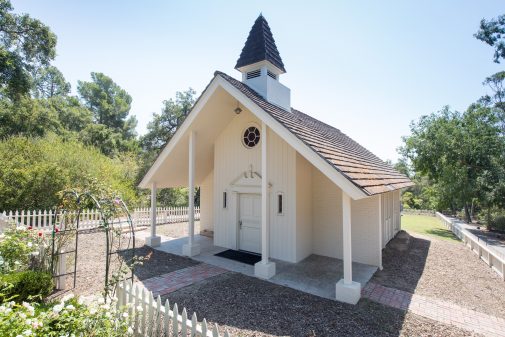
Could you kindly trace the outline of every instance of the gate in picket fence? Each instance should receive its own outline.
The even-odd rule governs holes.
[[[167,299],[163,305],[159,296],[155,299],[152,292],[138,285],[133,284],[131,280],[124,280],[118,285],[116,293],[118,301],[117,304],[119,308],[123,307],[127,307],[128,313],[128,318],[133,320],[130,324],[134,331],[134,336],[186,336],[190,332],[190,336],[213,337],[231,337],[226,330],[222,336],[216,323],[213,327],[208,325],[206,319],[199,322],[195,312],[189,319],[187,311],[184,307],[181,314],[179,314],[179,309],[176,303],[170,309],[170,304]]]

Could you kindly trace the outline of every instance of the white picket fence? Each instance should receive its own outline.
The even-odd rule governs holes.
[[[156,214],[157,224],[161,224],[181,222],[185,222],[189,220],[188,213],[189,215],[189,207],[157,207]],[[149,226],[151,223],[151,208],[136,208],[133,213],[132,217],[136,226]],[[194,212],[195,220],[200,220],[200,207],[195,207]]]
[[[170,309],[170,304],[168,300],[162,305],[160,295],[155,299],[152,292],[148,291],[144,288],[134,284],[130,281],[123,281],[117,288],[118,308],[127,307],[129,317],[133,317],[133,321],[129,322],[134,330],[134,336],[187,336],[189,332],[189,336],[214,337],[230,337],[229,333],[225,330],[224,335],[220,334],[217,324],[213,326],[209,327],[205,319],[199,323],[195,312],[189,319],[185,307],[179,315],[179,309],[176,303]]]
[[[8,223],[14,223],[18,225],[22,225],[36,229],[43,230],[51,229],[55,220],[57,225],[61,225],[61,216],[59,213],[55,219],[54,214],[54,210],[17,210],[0,213],[1,220]],[[157,207],[157,224],[162,224],[188,221],[189,207]],[[79,228],[84,230],[96,228],[100,225],[101,215],[97,209],[89,209],[81,211],[80,215]],[[131,215],[135,226],[150,226],[151,223],[150,208],[135,208]],[[200,208],[195,206],[195,219],[200,220]],[[124,223],[126,219],[118,219]],[[76,216],[76,212],[69,213]]]
[[[446,227],[454,233],[457,237],[463,241],[465,245],[471,249],[482,260],[487,264],[505,281],[505,257],[500,254],[487,245],[487,243],[465,229],[460,225],[456,219],[449,218],[439,212],[436,212],[436,216],[441,220]]]

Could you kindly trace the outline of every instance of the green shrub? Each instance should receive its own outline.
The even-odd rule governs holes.
[[[35,337],[66,336],[109,337],[121,337],[133,335],[134,331],[132,327],[134,320],[143,317],[129,315],[127,307],[117,308],[116,302],[104,303],[103,298],[89,297],[73,298],[73,295],[67,295],[59,302],[43,304],[25,302],[18,304],[11,302],[0,303],[0,336],[31,336]]]
[[[46,272],[34,271],[27,271],[17,272],[0,276],[0,280],[1,286],[4,292],[3,297],[7,299],[11,298],[15,302],[20,303],[24,301],[36,300],[40,301],[50,294],[54,287],[52,275]]]
[[[503,231],[505,231],[505,215],[497,215],[492,221],[492,228]]]
[[[42,138],[29,138],[17,136],[0,141],[0,212],[4,210],[27,209],[46,209],[59,205],[60,199],[58,192],[70,188],[79,188],[84,189],[89,186],[92,180],[98,180],[118,193],[127,204],[134,206],[137,200],[135,180],[138,164],[133,154],[123,154],[115,158],[109,158],[93,148],[82,144],[75,140],[69,139],[65,140],[53,134],[49,134]]]

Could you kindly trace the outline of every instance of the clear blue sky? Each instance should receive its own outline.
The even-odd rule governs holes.
[[[487,91],[481,84],[485,77],[504,68],[492,62],[493,49],[473,37],[482,18],[491,18],[505,13],[503,1],[312,1],[116,1],[12,0],[16,12],[26,12],[48,24],[58,36],[57,57],[54,63],[64,74],[75,92],[77,80],[89,80],[91,71],[104,72],[133,96],[132,112],[139,120],[138,133],[143,134],[153,112],[159,112],[163,100],[175,96],[175,92],[192,87],[200,94],[217,69],[239,78],[239,73],[233,68],[255,19],[261,11],[268,20],[287,71],[280,79],[292,91],[292,106],[340,129],[383,159],[397,159],[396,148],[401,145],[401,136],[408,134],[411,120],[438,110],[446,104],[461,111]]]

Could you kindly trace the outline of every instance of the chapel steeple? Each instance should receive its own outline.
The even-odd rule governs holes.
[[[270,62],[272,66],[276,67],[279,73],[285,73],[286,71],[278,50],[268,23],[262,14],[260,14],[251,29],[248,37],[235,67],[238,71],[239,69],[262,61]]]
[[[264,16],[261,13],[254,23],[238,60],[234,68],[242,73],[242,82],[248,85],[271,103],[276,105],[288,111],[291,111],[290,102],[290,89],[279,82],[279,75],[286,73],[284,65],[277,48],[270,28]]]

